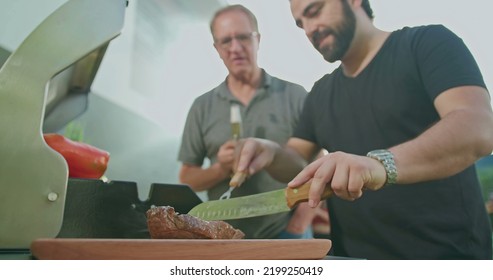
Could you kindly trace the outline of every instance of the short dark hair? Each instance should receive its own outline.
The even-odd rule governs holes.
[[[232,5],[226,6],[222,8],[215,12],[215,13],[211,20],[210,25],[210,30],[212,35],[214,35],[214,24],[216,19],[222,14],[231,11],[239,11],[244,13],[249,19],[251,24],[254,29],[254,31],[258,32],[258,23],[256,18],[254,14],[248,9],[242,5],[236,4],[237,5]]]

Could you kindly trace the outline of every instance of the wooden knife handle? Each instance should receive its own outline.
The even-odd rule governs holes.
[[[288,207],[291,208],[302,202],[304,202],[308,201],[309,191],[311,185],[311,181],[308,182],[296,188],[286,188],[286,199]],[[325,199],[329,197],[333,194],[331,187],[327,184],[325,188],[321,198]]]

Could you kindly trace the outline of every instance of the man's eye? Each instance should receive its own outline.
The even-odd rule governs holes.
[[[244,34],[240,35],[239,34],[236,38],[240,41],[245,41],[249,39],[250,37],[250,35]]]
[[[320,12],[323,6],[323,3],[319,3],[319,4],[314,5],[309,8],[305,14],[305,16],[309,17],[313,17],[317,16]]]
[[[219,42],[224,45],[225,44],[229,44],[232,40],[232,38],[230,37],[228,37],[223,39]]]
[[[307,16],[308,17],[313,17],[317,15],[319,13],[320,9],[312,9],[308,11]]]

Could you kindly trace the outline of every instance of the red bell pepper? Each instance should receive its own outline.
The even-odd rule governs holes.
[[[69,169],[69,177],[82,178],[90,178],[97,179],[102,177],[106,171],[109,159],[109,152],[97,148],[88,144],[83,143],[70,140],[62,135],[53,133],[43,134],[46,143],[53,149],[61,154],[66,161]]]

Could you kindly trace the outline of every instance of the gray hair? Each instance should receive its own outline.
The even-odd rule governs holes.
[[[236,4],[238,5],[230,5],[222,8],[215,12],[215,13],[211,20],[210,25],[211,34],[214,35],[214,24],[217,18],[221,15],[227,12],[234,11],[238,11],[242,12],[248,17],[251,24],[254,29],[254,31],[258,32],[258,23],[256,18],[254,14],[248,9],[242,5]]]

